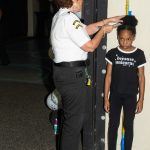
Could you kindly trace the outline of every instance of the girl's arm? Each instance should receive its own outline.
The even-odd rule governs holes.
[[[104,94],[104,108],[106,112],[109,112],[110,107],[109,100],[109,96],[111,81],[112,68],[112,64],[108,63],[107,62],[107,67],[105,79]]]
[[[138,69],[139,84],[139,98],[137,103],[136,112],[136,113],[140,113],[142,111],[143,107],[144,96],[145,88],[145,79],[144,70],[144,66],[139,68]]]

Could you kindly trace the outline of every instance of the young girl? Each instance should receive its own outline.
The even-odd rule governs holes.
[[[141,49],[134,47],[132,44],[135,39],[136,31],[136,26],[138,22],[134,16],[126,16],[122,19],[123,23],[117,28],[117,36],[119,44],[118,48],[111,49],[106,55],[107,66],[107,70],[105,79],[104,104],[104,108],[106,112],[109,112],[109,118],[108,141],[108,150],[116,150],[117,133],[120,121],[120,117],[122,106],[123,108],[124,116],[124,120],[123,125],[125,130],[125,134],[124,149],[127,150],[131,150],[132,146],[133,136],[133,125],[135,113],[140,113],[143,108],[144,95],[145,81],[144,70],[144,66],[146,62],[145,58],[144,53]],[[137,101],[137,96],[138,92],[140,94]]]

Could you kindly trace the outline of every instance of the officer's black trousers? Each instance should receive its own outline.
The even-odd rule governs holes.
[[[111,93],[110,96],[110,106],[109,121],[108,138],[108,149],[111,150],[116,150],[117,134],[120,121],[120,116],[122,107],[123,107],[124,117],[124,126],[125,132],[124,149],[127,150],[131,150],[132,146],[133,136],[133,125],[135,116],[136,104],[137,99],[136,98],[137,95],[136,94],[130,95],[132,94],[127,94]]]
[[[84,125],[86,118],[86,108],[87,93],[85,81],[85,67],[58,67],[54,66],[54,73],[53,75],[56,88],[60,93],[62,97],[62,102],[64,114],[64,119],[63,123],[61,140],[60,149],[63,150],[77,150],[79,149],[80,137],[81,131]]]

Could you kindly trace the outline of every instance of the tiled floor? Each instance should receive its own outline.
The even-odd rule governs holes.
[[[49,49],[48,39],[24,39],[7,44],[7,51],[10,58],[11,63],[7,66],[0,66],[0,121],[1,119],[0,128],[0,150],[55,150],[55,139],[49,119],[50,110],[45,103],[46,97],[53,88],[52,79],[52,62],[48,56],[48,47]]]

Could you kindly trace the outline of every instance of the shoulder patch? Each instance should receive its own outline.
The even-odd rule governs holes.
[[[78,29],[79,27],[83,27],[80,21],[79,20],[75,20],[73,23],[73,27],[74,25],[75,29]]]

